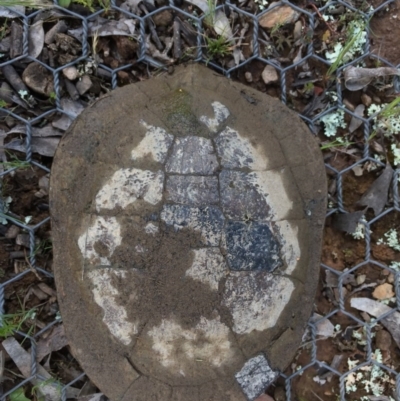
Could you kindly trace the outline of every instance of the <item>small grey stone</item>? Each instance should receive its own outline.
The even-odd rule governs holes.
[[[166,173],[189,174],[197,174],[210,175],[214,173],[218,167],[218,163],[214,149],[210,140],[202,137],[192,136],[186,136],[188,137],[177,138],[173,146],[172,153],[167,162],[166,167]]]
[[[92,86],[93,84],[89,76],[87,75],[83,75],[81,79],[77,82],[76,87],[76,88],[81,96],[82,95],[86,93]]]
[[[259,355],[248,360],[240,371],[235,375],[237,382],[238,382],[247,398],[251,401],[255,399],[263,393],[267,388],[270,385],[275,381],[278,375],[278,372],[272,370],[268,363],[268,362],[264,355]]]
[[[177,176],[168,176],[166,183],[167,200],[181,204],[184,204],[198,206],[209,204],[216,204],[219,202],[218,183],[217,177],[211,176],[203,177],[205,176],[183,176],[177,175]]]
[[[223,170],[219,175],[220,180],[221,202],[223,211],[228,218],[235,220],[263,220],[269,218],[269,207],[264,196],[257,191],[257,189],[251,181],[248,174],[237,171]]]

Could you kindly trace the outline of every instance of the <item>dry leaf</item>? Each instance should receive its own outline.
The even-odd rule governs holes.
[[[369,189],[365,192],[360,200],[357,204],[363,206],[367,206],[367,208],[373,208],[375,216],[379,215],[383,210],[387,201],[388,196],[388,192],[391,182],[393,175],[393,170],[390,164],[388,162],[385,168],[382,173],[373,183]]]
[[[365,208],[364,210],[351,213],[341,214],[336,214],[333,218],[333,223],[332,223],[335,228],[341,231],[343,231],[350,234],[354,233],[356,231],[357,225],[360,220],[367,210]]]
[[[369,298],[352,298],[351,301],[351,307],[366,312],[371,315],[377,318],[393,310],[393,309],[386,305],[380,302],[373,300]],[[390,332],[398,347],[400,347],[400,312],[395,311],[387,317],[380,320],[380,323],[385,326],[388,331]]]
[[[29,32],[29,56],[35,59],[38,58],[42,51],[43,50],[45,33],[44,34],[43,21],[39,20],[30,27]]]
[[[349,127],[349,132],[352,133],[357,129],[363,124],[363,120],[354,116],[352,116]],[[364,104],[359,104],[354,111],[354,114],[358,116],[363,117],[365,106]]]
[[[40,339],[37,344],[37,361],[40,362],[44,357],[52,352],[57,351],[68,345],[68,341],[65,336],[64,327],[63,325],[59,325],[54,327],[49,336],[45,339]]]
[[[396,75],[400,75],[399,70],[390,67],[368,68],[364,68],[350,66],[344,69],[345,86],[348,90],[352,91],[356,91],[361,89],[368,85],[374,78],[385,76]]]

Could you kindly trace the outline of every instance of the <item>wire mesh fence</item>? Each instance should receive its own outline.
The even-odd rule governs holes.
[[[299,114],[314,134],[318,132],[324,117],[340,113],[358,118],[363,122],[363,142],[359,147],[362,157],[342,168],[326,157],[326,170],[331,184],[335,186],[334,195],[330,195],[327,217],[351,212],[345,199],[343,187],[346,175],[356,167],[370,163],[385,167],[386,160],[376,160],[370,145],[376,122],[376,114],[365,119],[346,105],[343,99],[345,69],[352,65],[361,65],[367,60],[391,67],[398,68],[371,50],[371,35],[370,22],[374,15],[388,8],[392,0],[385,1],[373,8],[365,2],[332,1],[301,4],[294,4],[284,0],[267,9],[252,12],[245,7],[246,2],[225,2],[218,5],[213,12],[234,13],[236,20],[246,21],[250,52],[244,57],[239,56],[233,63],[221,63],[210,57],[205,39],[206,12],[193,12],[176,0],[152,9],[134,8],[135,2],[122,3],[112,0],[108,7],[95,9],[85,14],[54,5],[50,15],[72,20],[79,37],[80,50],[73,60],[61,62],[34,56],[29,40],[32,28],[43,15],[43,10],[27,13],[17,8],[12,9],[12,19],[20,24],[22,36],[21,49],[13,56],[10,51],[1,56],[2,81],[8,80],[23,107],[1,107],[0,113],[3,118],[10,118],[23,127],[24,141],[19,149],[25,154],[24,162],[46,173],[50,173],[51,161],[45,157],[37,157],[35,129],[52,116],[65,116],[72,120],[77,116],[63,102],[63,93],[68,91],[62,71],[69,67],[81,67],[91,63],[104,81],[107,91],[122,85],[120,72],[129,71],[134,67],[151,73],[171,67],[165,60],[169,57],[157,57],[157,53],[149,43],[153,34],[152,18],[167,10],[177,17],[190,22],[195,43],[186,59],[205,64],[228,77],[237,78],[252,62],[272,66],[278,73],[277,93],[283,103],[293,106],[289,98],[293,85],[292,71],[317,62],[321,69],[327,69],[333,64],[320,49],[314,36],[315,29],[326,21],[329,30],[329,13],[339,7],[344,15],[348,11],[359,18],[367,35],[361,51],[349,60],[343,59],[332,72],[334,96],[327,107],[319,110],[305,107]],[[387,365],[378,357],[374,343],[374,326],[394,318],[400,307],[399,271],[373,258],[371,234],[379,221],[400,211],[398,191],[399,170],[395,170],[391,185],[391,195],[382,213],[362,222],[364,259],[343,270],[337,270],[333,264],[325,263],[321,264],[321,276],[329,275],[336,280],[336,299],[326,315],[311,320],[304,341],[309,350],[309,357],[306,363],[290,367],[279,377],[285,394],[275,395],[276,400],[303,400],[293,392],[293,384],[304,372],[314,369],[316,377],[334,377],[331,393],[341,400],[356,400],[357,377],[362,382],[362,386],[370,391],[371,397],[364,396],[363,400],[378,400],[400,399],[400,375],[393,364]],[[346,300],[345,290],[349,276],[369,265],[393,275],[396,308],[390,308],[386,313],[368,321],[359,318]],[[320,352],[323,345],[317,331],[320,325],[338,314],[352,322],[349,326],[363,329],[363,355],[339,366],[322,357]],[[18,227],[28,236],[27,268],[14,273],[0,284],[0,310],[3,328],[8,310],[6,290],[29,274],[35,274],[52,280],[51,266],[43,267],[37,257],[37,232],[48,224],[50,217],[34,220],[32,224],[27,217],[10,213],[3,196],[1,200],[1,216],[10,224]],[[131,31],[127,34],[137,45],[135,60],[126,64],[110,65],[96,55],[94,42],[99,34],[99,20],[104,14],[112,12],[131,22]],[[260,26],[262,17],[283,5],[289,6],[302,22],[302,48],[292,60],[269,51],[269,43]],[[54,383],[45,382],[49,378],[36,360],[36,343],[42,335],[60,322],[60,315],[56,314],[36,333],[22,332],[18,326],[13,331],[29,346],[30,370],[2,393],[1,400],[11,399],[11,395],[28,383],[44,383],[48,387],[46,397],[54,397]],[[34,113],[29,112],[31,99],[20,79],[13,77],[22,65],[33,61],[52,77],[52,105]],[[57,383],[56,390],[62,400],[76,397],[69,389],[84,377],[83,372],[68,383]],[[0,173],[3,187],[8,176],[12,176],[22,166],[4,162]],[[379,391],[379,380],[374,382],[373,375],[387,378],[393,392],[385,393],[389,387],[385,385]],[[397,76],[391,79],[394,93],[399,92],[399,81]],[[365,379],[366,370],[370,374],[368,386]],[[356,375],[363,373],[364,380]]]

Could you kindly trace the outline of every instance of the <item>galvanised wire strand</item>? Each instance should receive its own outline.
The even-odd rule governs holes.
[[[275,59],[267,58],[262,53],[259,20],[258,16],[244,11],[230,0],[226,0],[225,4],[231,11],[245,16],[252,27],[252,47],[253,55],[238,65],[227,69],[212,61],[207,60],[203,50],[204,42],[203,17],[193,16],[180,9],[177,1],[169,0],[168,5],[146,15],[139,16],[118,7],[115,0],[111,0],[111,9],[121,12],[128,18],[136,19],[137,33],[135,39],[139,42],[138,63],[147,64],[157,68],[165,68],[165,66],[147,54],[146,39],[146,25],[149,18],[162,10],[169,10],[190,18],[194,23],[197,42],[195,61],[207,64],[229,77],[236,71],[255,60],[271,65],[278,71],[281,101],[287,105],[287,92],[291,89],[287,85],[287,73],[312,59],[330,65],[326,60],[316,53],[313,41],[307,43],[302,58],[291,65],[284,67]],[[43,66],[52,73],[55,93],[55,108],[31,120],[4,109],[3,110],[26,125],[26,161],[48,172],[48,168],[36,161],[32,148],[32,124],[52,113],[57,112],[68,115],[61,106],[61,89],[60,74],[65,67],[92,60],[89,54],[89,23],[102,13],[102,9],[88,16],[84,16],[57,6],[57,0],[53,0],[55,8],[80,22],[82,27],[82,51],[79,57],[66,65],[53,68],[37,60]],[[327,265],[321,265],[321,274],[326,270],[330,271],[338,277],[338,289],[339,299],[336,308],[322,318],[327,319],[340,312],[353,319],[355,323],[364,327],[367,341],[365,363],[373,362],[372,325],[361,321],[346,311],[343,287],[345,276],[370,263],[382,269],[387,267],[371,259],[371,225],[388,213],[400,212],[398,186],[399,170],[396,170],[392,182],[391,200],[393,204],[393,209],[389,209],[365,224],[365,260],[346,272],[339,272]],[[341,374],[322,361],[318,360],[317,322],[310,322],[308,327],[311,337],[310,363],[298,369],[288,376],[282,373],[287,401],[294,399],[292,381],[306,370],[315,367],[323,367],[339,376],[339,389],[336,389],[342,401],[351,396],[346,393],[346,379],[349,374],[357,370],[357,367]],[[372,119],[364,120],[364,138],[363,159],[342,171],[338,171],[327,162],[326,166],[336,177],[336,196],[335,203],[327,212],[327,216],[337,213],[347,213],[343,196],[343,176],[355,165],[369,161],[376,162],[379,166],[384,164],[371,158],[368,140],[372,131]],[[363,54],[355,60],[339,67],[335,73],[336,79],[336,90],[338,98],[334,106],[326,110],[317,117],[298,114],[309,126],[315,134],[315,126],[323,115],[339,109],[354,117],[355,113],[347,109],[343,102],[343,71],[345,67],[360,62],[370,55],[389,66],[393,65],[376,55],[372,54],[369,39],[365,45]],[[374,13],[388,6],[393,0],[388,0],[372,11],[364,13],[345,1],[331,1],[318,8],[318,12],[309,7],[302,9],[286,0],[282,1],[301,14],[310,32],[314,32],[319,15],[335,4],[339,4],[363,16],[366,23],[366,30],[370,34],[369,22]],[[35,230],[47,222],[49,217],[34,226],[27,226],[10,217],[9,221],[28,231],[30,244],[29,260],[31,267],[44,276],[52,278],[52,274],[36,265]],[[0,63],[0,67],[13,64],[29,56],[29,43],[28,39],[32,16],[27,16],[17,13],[22,24],[23,30],[22,54],[14,59]],[[55,319],[33,337],[20,333],[25,338],[30,340],[32,345],[32,375],[37,375],[36,350],[36,338],[59,322]],[[0,285],[0,327],[2,323],[1,315],[6,312],[5,288],[11,283],[22,279],[30,271],[25,271]],[[118,71],[128,69],[132,65],[126,65],[115,68],[100,64],[98,66],[110,74],[111,88],[115,89],[118,85]],[[397,305],[400,306],[400,272],[394,272]],[[61,389],[61,400],[66,400],[68,387],[83,377],[84,373],[70,383],[65,383]],[[395,376],[397,400],[400,400],[400,373]],[[400,91],[400,79],[396,76],[393,80],[395,93]],[[0,173],[0,179],[10,174],[17,168],[11,168]],[[26,378],[23,382],[15,386],[8,394],[28,382],[30,378]],[[7,395],[3,395],[0,399],[5,400]],[[390,370],[387,366],[377,364]],[[388,314],[380,317],[385,318]]]

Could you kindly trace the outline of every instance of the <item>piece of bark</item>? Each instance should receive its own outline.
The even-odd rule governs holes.
[[[357,226],[360,220],[365,213],[366,209],[352,213],[340,214],[333,215],[333,219],[332,226],[339,230],[347,233],[352,234],[356,231]]]
[[[2,71],[4,76],[7,81],[14,89],[18,94],[25,93],[29,93],[29,90],[12,65],[7,65],[2,67]]]
[[[55,40],[55,35],[58,33],[64,33],[66,32],[68,28],[64,20],[60,20],[45,34],[44,41],[46,44],[50,44],[54,42]]]
[[[41,20],[36,22],[30,27],[29,32],[29,49],[28,54],[31,58],[36,59],[38,58],[41,53],[43,49],[44,43],[44,36],[43,21]]]
[[[11,37],[10,58],[15,58],[21,55],[23,50],[23,29],[21,25],[17,22],[13,21],[11,25]]]

